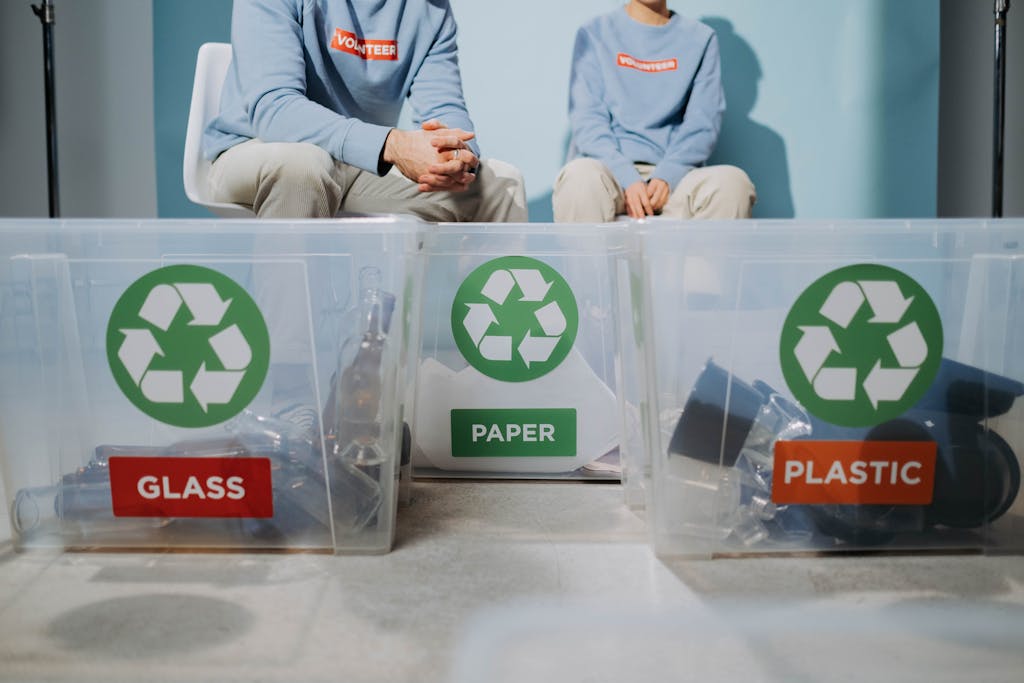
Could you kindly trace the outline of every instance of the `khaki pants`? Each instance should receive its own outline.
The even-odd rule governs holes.
[[[662,216],[684,220],[691,219],[728,219],[749,218],[756,199],[755,188],[745,172],[735,166],[719,165],[693,169],[686,175],[675,189],[661,212]],[[597,223],[614,221],[615,217],[626,213],[624,192],[606,166],[593,158],[579,158],[572,161],[561,170],[554,187],[553,202],[555,222],[584,222]],[[635,165],[644,180],[649,178],[655,166],[639,163]]]
[[[420,192],[415,184],[395,169],[381,177],[335,160],[323,148],[307,143],[268,143],[258,140],[249,140],[225,151],[213,163],[208,178],[214,201],[240,204],[250,207],[260,218],[332,218],[339,212],[412,214],[431,222],[524,222],[528,219],[522,173],[506,162],[488,159],[481,162],[476,179],[464,193]]]

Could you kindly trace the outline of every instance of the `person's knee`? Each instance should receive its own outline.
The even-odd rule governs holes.
[[[503,187],[510,192],[513,197],[525,196],[525,181],[522,172],[515,166],[507,162],[495,159],[487,159],[483,167],[485,171],[492,175],[495,183]]]
[[[263,180],[299,188],[314,185],[323,185],[333,183],[334,161],[330,154],[318,146],[307,143],[267,143],[269,148],[261,175]]]
[[[577,158],[565,165],[557,177],[554,187],[554,192],[558,194],[567,190],[577,190],[587,193],[602,191],[603,183],[603,178],[606,174],[606,169],[600,161],[590,158]]]
[[[746,172],[735,166],[724,165],[715,167],[715,191],[724,197],[739,204],[747,203],[751,207],[756,200],[756,188]]]
[[[466,219],[482,222],[527,222],[528,216],[524,176],[518,168],[510,163],[495,159],[487,158],[482,161],[477,173],[476,188],[474,194],[479,197],[479,205]]]
[[[621,193],[618,185],[611,173],[600,161],[589,158],[579,158],[571,161],[563,167],[554,184],[552,198],[552,208],[556,222],[606,222],[614,219],[616,212],[616,197]]]
[[[523,185],[524,183],[523,175],[517,167],[510,163],[498,159],[488,158],[483,163],[482,168],[489,171],[496,177],[512,184]]]
[[[750,218],[756,198],[754,185],[744,171],[734,166],[719,165],[695,169],[685,176],[678,189],[687,208],[681,212],[683,218],[712,219],[724,220]]]
[[[318,146],[306,143],[268,143],[269,149],[262,159],[253,207],[257,214],[262,217],[291,218],[332,218],[340,207],[342,199],[342,187],[334,177],[335,163],[330,154]]]

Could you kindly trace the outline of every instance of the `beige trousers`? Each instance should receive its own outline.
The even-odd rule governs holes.
[[[523,176],[513,165],[487,158],[481,162],[476,179],[464,193],[420,192],[415,184],[395,169],[383,177],[337,161],[321,147],[307,143],[268,143],[253,139],[224,151],[214,162],[208,175],[213,200],[249,206],[260,218],[332,218],[339,212],[412,214],[431,222],[524,222],[528,219]]]
[[[662,216],[684,220],[691,219],[728,219],[749,218],[756,199],[756,191],[747,174],[737,167],[725,165],[696,168],[689,172],[674,190],[662,211]],[[552,202],[555,222],[584,222],[597,223],[614,221],[615,217],[626,213],[624,192],[609,169],[599,161],[591,158],[578,158],[564,166],[555,182]],[[644,180],[649,178],[654,165],[637,163],[636,167]]]

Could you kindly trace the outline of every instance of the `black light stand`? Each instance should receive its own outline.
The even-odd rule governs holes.
[[[1003,216],[1003,178],[1004,156],[1005,121],[1006,65],[1006,29],[1010,0],[995,0],[995,38],[994,93],[995,97],[994,110],[993,198],[992,216],[998,218]]]
[[[60,216],[59,198],[55,93],[53,47],[53,27],[55,23],[55,12],[51,0],[42,0],[41,5],[32,5],[32,10],[42,23],[43,33],[46,121],[47,135],[48,185],[49,217],[54,218]]]

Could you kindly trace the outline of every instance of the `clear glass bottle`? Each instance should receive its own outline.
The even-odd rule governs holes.
[[[359,274],[361,331],[344,342],[339,355],[338,368],[332,381],[331,394],[325,407],[324,423],[327,427],[326,437],[328,456],[362,467],[380,464],[386,460],[379,446],[381,428],[382,359],[395,305],[395,296],[381,289],[381,273],[377,267],[364,267]]]
[[[381,487],[375,479],[352,465],[333,464],[327,468],[329,483],[320,446],[319,433],[311,434],[307,426],[272,417],[264,417],[247,410],[228,425],[241,441],[265,443],[272,462],[275,514],[271,520],[248,520],[244,526],[248,534],[265,538],[286,537],[308,532],[311,526],[328,529],[332,521],[348,534],[364,528],[373,518],[382,501]]]

